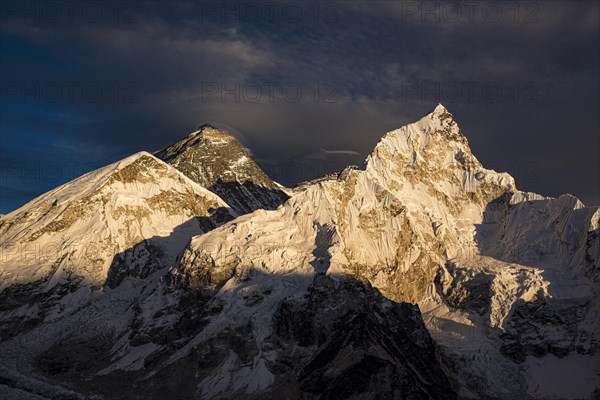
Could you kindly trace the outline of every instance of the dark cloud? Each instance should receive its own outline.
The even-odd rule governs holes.
[[[0,137],[2,141],[1,212],[8,212],[39,194],[96,165],[102,165],[141,150],[155,150],[172,143],[206,121],[225,127],[241,139],[273,177],[289,185],[350,164],[360,164],[383,134],[423,115],[441,101],[454,113],[481,162],[514,174],[521,189],[554,196],[568,191],[589,204],[600,204],[599,82],[599,6],[596,1],[562,2],[489,3],[485,2],[454,3],[401,1],[287,2],[276,5],[270,2],[78,2],[70,15],[66,3],[56,2],[61,14],[53,19],[48,3],[6,2],[1,5],[0,69],[2,85]],[[53,165],[79,166],[55,179],[22,177],[14,169]]]

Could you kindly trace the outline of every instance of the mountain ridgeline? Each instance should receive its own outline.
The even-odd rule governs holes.
[[[279,185],[272,181],[254,161],[251,157],[250,152],[245,148],[230,134],[213,126],[205,124],[179,142],[155,153],[157,157],[172,165],[194,181],[218,195],[232,207],[240,215],[260,209],[275,209],[287,200],[288,196]]]
[[[383,135],[361,168],[352,167],[288,190],[270,179],[232,135],[206,124],[181,141],[153,154],[140,152],[52,190],[0,219],[0,397],[10,399],[497,399],[591,399],[600,394],[600,209],[586,206],[570,194],[555,198],[519,191],[511,175],[486,169],[470,151],[467,139],[448,110],[441,105],[417,121]]]

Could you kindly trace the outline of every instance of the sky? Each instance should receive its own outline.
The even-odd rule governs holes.
[[[519,189],[549,196],[571,193],[588,205],[600,205],[600,10],[598,1],[453,2],[447,1],[308,1],[220,2],[212,1],[88,2],[70,1],[38,2],[1,1],[0,5],[0,213],[8,213],[50,189],[138,151],[156,151],[179,140],[206,122],[219,126],[237,137],[272,178],[288,186],[355,164],[360,165],[384,133],[421,118],[441,102],[452,113],[469,141],[472,151],[486,167],[514,175]]]

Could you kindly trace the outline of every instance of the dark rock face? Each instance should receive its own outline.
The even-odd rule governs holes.
[[[27,284],[19,284],[13,285],[0,292],[0,313],[3,317],[0,321],[0,343],[4,341],[26,332],[38,326],[43,323],[46,313],[54,307],[60,302],[61,298],[77,289],[77,279],[72,281],[57,285],[49,290],[44,290],[44,287],[47,283],[47,279]],[[11,312],[20,308],[32,306],[32,311],[25,316],[21,315],[11,316]]]
[[[227,203],[239,214],[245,214],[258,209],[275,209],[289,198],[265,173],[253,160],[249,151],[245,148],[231,135],[210,125],[206,124],[198,128],[197,132],[191,134],[181,141],[154,154],[159,158],[175,167],[191,179],[220,196]]]
[[[250,180],[244,181],[243,183],[235,182],[226,182],[219,180],[207,189],[210,190],[226,201],[239,215],[249,213],[258,209],[264,209],[269,210],[276,209],[279,205],[284,203],[288,198],[286,194],[276,187],[272,188],[262,186]]]
[[[452,399],[456,397],[436,358],[434,346],[422,320],[418,307],[405,303],[396,303],[384,298],[367,283],[349,279],[336,282],[331,278],[324,275],[317,275],[307,294],[305,302],[283,301],[273,319],[273,326],[277,336],[272,338],[274,344],[285,347],[298,346],[300,356],[293,359],[282,354],[275,363],[275,369],[285,371],[287,378],[272,393],[282,393],[285,387],[294,387],[303,395],[289,398],[331,399]]]
[[[578,328],[585,314],[587,304],[582,304],[578,306],[556,304],[552,305],[545,299],[539,299],[533,302],[522,302],[516,306],[511,317],[508,321],[506,330],[500,337],[504,343],[500,349],[505,356],[518,363],[524,362],[528,355],[541,357],[549,353],[561,358],[574,351],[580,354],[591,354],[599,347],[599,343],[590,343],[585,331]]]
[[[493,280],[493,276],[482,272],[475,272],[459,268],[451,262],[447,262],[445,270],[449,273],[449,277],[443,275],[440,269],[435,279],[435,283],[440,286],[441,292],[444,298],[452,307],[467,310],[476,311],[480,316],[490,312],[491,288]]]
[[[169,296],[172,300],[153,315],[148,314],[145,302],[136,303],[129,312],[132,316],[126,331],[115,330],[108,321],[98,321],[95,329],[78,332],[64,340],[56,342],[37,355],[32,366],[36,374],[43,376],[43,380],[83,398],[136,399],[271,399],[457,399],[441,367],[433,342],[426,329],[417,306],[389,301],[367,282],[348,277],[331,278],[323,274],[317,274],[302,300],[285,298],[277,304],[272,318],[271,335],[258,347],[252,322],[226,326],[215,335],[200,339],[187,355],[172,363],[167,361],[199,334],[214,316],[218,318],[224,307],[211,289],[173,289],[163,285],[161,296]],[[249,392],[229,388],[221,393],[207,395],[198,389],[202,381],[222,370],[227,362],[233,358],[242,366],[253,365],[265,350],[274,355],[267,359],[265,366],[275,380],[265,388]],[[114,362],[115,350],[122,346],[160,346],[144,360],[144,367],[138,370],[98,373]],[[44,390],[20,383],[13,385],[16,389],[43,394]],[[252,305],[263,300],[251,293],[248,298]],[[165,316],[175,316],[172,324],[161,324]],[[262,290],[259,297],[271,296],[270,290]]]

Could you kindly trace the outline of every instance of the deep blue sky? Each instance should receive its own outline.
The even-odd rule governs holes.
[[[246,2],[52,2],[28,3],[5,1],[0,4],[0,166],[0,214],[14,210],[36,196],[82,174],[141,150],[155,151],[178,140],[206,121],[227,128],[244,143],[273,178],[288,185],[354,164],[360,164],[385,132],[415,120],[442,102],[454,114],[470,142],[473,152],[487,167],[512,173],[520,189],[552,196],[570,192],[589,205],[600,205],[600,84],[599,3],[594,1],[497,2],[458,3],[399,1]]]

